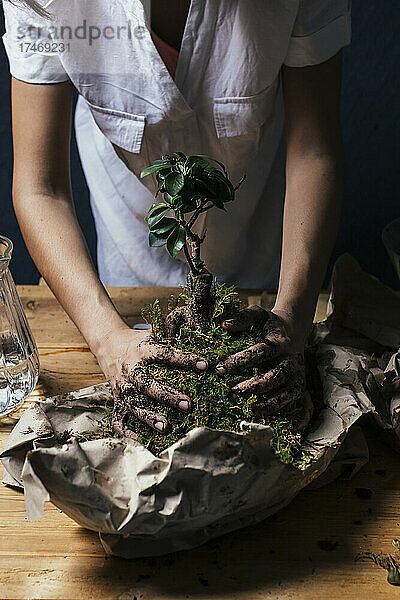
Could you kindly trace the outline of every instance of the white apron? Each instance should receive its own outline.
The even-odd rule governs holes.
[[[300,67],[324,62],[350,41],[350,1],[343,0],[192,0],[182,41],[175,81],[171,77],[155,47],[145,23],[144,8],[139,0],[51,0],[43,3],[55,18],[50,22],[5,2],[6,34],[3,39],[9,58],[11,74],[20,79],[41,83],[63,81],[70,78],[80,94],[75,119],[77,142],[88,186],[98,235],[99,275],[106,285],[176,285],[184,282],[188,267],[183,260],[171,260],[164,248],[149,248],[147,240],[147,226],[143,219],[153,200],[154,182],[150,177],[140,181],[139,172],[163,154],[179,151],[206,154],[224,162],[233,183],[247,175],[227,213],[214,209],[202,215],[201,229],[207,228],[207,237],[202,249],[207,267],[223,281],[232,282],[244,287],[268,287],[276,285],[279,267],[284,191],[284,120],[280,73],[283,64]],[[68,52],[55,46],[47,52],[42,47],[21,53],[21,28],[34,22],[41,26],[37,36],[40,42],[69,42]]]

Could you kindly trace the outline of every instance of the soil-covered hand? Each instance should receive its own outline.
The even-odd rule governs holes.
[[[257,305],[253,305],[240,311],[237,316],[222,323],[222,327],[230,333],[235,334],[251,329],[259,341],[254,345],[238,353],[232,355],[216,366],[216,372],[222,376],[226,374],[238,374],[252,367],[257,367],[262,371],[260,375],[239,383],[233,388],[233,392],[239,394],[260,394],[261,398],[257,404],[257,410],[265,414],[273,414],[280,410],[290,403],[302,398],[305,388],[304,362],[302,345],[295,338],[294,332],[295,328],[290,316],[268,311]]]
[[[125,418],[129,413],[159,432],[164,433],[168,430],[168,423],[165,417],[160,414],[141,405],[138,394],[143,394],[152,399],[156,403],[167,404],[185,412],[191,410],[191,399],[186,395],[158,382],[149,375],[146,366],[150,364],[156,364],[201,372],[207,369],[207,361],[189,352],[184,352],[167,345],[155,343],[151,338],[149,332],[124,328],[116,335],[110,336],[97,356],[100,365],[111,385],[114,397],[114,405],[112,422],[114,428],[121,436],[137,439],[135,432],[128,428],[125,423]]]

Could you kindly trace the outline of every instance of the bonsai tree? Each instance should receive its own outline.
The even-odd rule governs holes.
[[[209,328],[213,307],[213,298],[211,292],[214,277],[207,269],[201,257],[201,246],[205,239],[206,231],[201,237],[194,232],[194,227],[200,215],[213,208],[225,210],[225,204],[234,200],[235,192],[243,181],[244,176],[235,187],[230,181],[224,165],[218,161],[206,157],[202,155],[186,156],[182,153],[178,152],[156,161],[141,173],[141,178],[154,173],[157,181],[156,199],[161,193],[163,200],[152,205],[146,218],[149,229],[149,244],[154,247],[166,245],[169,253],[174,259],[182,249],[190,269],[187,280],[190,299],[188,305],[178,308],[168,315],[167,326],[169,337],[174,337],[182,326],[185,322],[206,332]],[[212,166],[211,161],[220,167]]]
[[[157,409],[166,419],[170,426],[162,435],[134,416],[136,411],[153,411],[152,401],[133,385],[128,385],[129,393],[120,392],[98,436],[125,435],[140,442],[154,453],[158,453],[171,445],[193,428],[202,426],[239,432],[242,422],[256,422],[272,425],[275,437],[273,445],[281,461],[293,463],[301,445],[301,435],[308,421],[304,416],[304,403],[300,400],[289,404],[286,398],[279,404],[275,403],[271,412],[261,393],[233,393],[232,389],[251,378],[257,378],[259,371],[256,366],[248,367],[235,374],[227,374],[222,377],[216,373],[216,365],[238,352],[254,349],[256,344],[262,340],[263,330],[256,326],[233,336],[221,326],[222,322],[236,316],[241,308],[239,297],[234,288],[216,284],[201,257],[201,248],[207,232],[200,235],[194,229],[200,214],[212,209],[226,210],[225,205],[234,200],[236,191],[244,178],[235,186],[231,182],[223,164],[202,155],[187,156],[179,152],[158,159],[141,173],[142,177],[153,175],[157,183],[155,196],[159,201],[152,205],[146,217],[149,230],[149,244],[154,247],[164,246],[174,259],[182,251],[186,257],[189,268],[186,285],[178,297],[172,297],[166,313],[156,299],[144,316],[152,326],[151,341],[204,357],[210,369],[202,373],[168,367],[161,364],[139,364],[137,368],[142,381],[149,382],[154,380],[191,398],[193,408],[190,413],[180,414],[171,406],[162,403]],[[305,456],[296,459],[302,465]],[[258,311],[265,312],[261,307],[255,307]]]

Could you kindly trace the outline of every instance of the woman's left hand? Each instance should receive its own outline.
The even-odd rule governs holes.
[[[226,374],[239,374],[249,368],[257,367],[263,372],[259,375],[236,385],[233,389],[234,393],[245,394],[263,394],[257,405],[257,409],[266,414],[276,413],[287,405],[301,398],[305,390],[304,357],[304,340],[297,330],[293,317],[282,311],[268,311],[257,305],[253,305],[242,310],[233,318],[223,322],[222,327],[230,333],[234,334],[247,331],[252,327],[260,341],[254,345],[242,351],[232,355],[216,366],[217,373],[222,376]]]

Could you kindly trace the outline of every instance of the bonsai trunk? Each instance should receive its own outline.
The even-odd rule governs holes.
[[[175,309],[167,316],[166,321],[167,335],[172,338],[177,336],[182,325],[187,324],[193,328],[197,328],[204,332],[209,330],[214,307],[214,300],[212,292],[213,279],[213,275],[207,271],[200,256],[200,249],[205,237],[205,233],[201,238],[196,234],[192,232],[191,228],[202,208],[201,205],[198,210],[187,225],[183,218],[182,223],[185,228],[189,244],[185,243],[183,247],[190,269],[187,279],[187,284],[190,298],[189,302],[186,306]]]
[[[213,275],[204,269],[204,272],[194,275],[191,271],[187,277],[187,281],[190,297],[189,303],[185,306],[179,307],[173,310],[166,318],[166,329],[167,337],[174,338],[178,336],[181,327],[186,324],[193,328],[199,328],[203,333],[209,329],[214,308],[214,300],[212,292]]]
[[[194,325],[204,332],[209,329],[214,306],[214,302],[212,294],[213,275],[208,272],[200,255],[201,245],[204,241],[206,232],[200,237],[192,231],[192,227],[196,221],[198,216],[204,209],[205,200],[200,205],[185,228],[189,240],[190,252],[186,252],[190,269],[187,279],[187,283],[190,295],[189,312]]]
[[[194,276],[192,273],[188,273],[187,281],[190,294],[189,311],[195,326],[204,332],[209,329],[214,306],[214,302],[211,291],[212,290],[213,276],[207,271]]]

